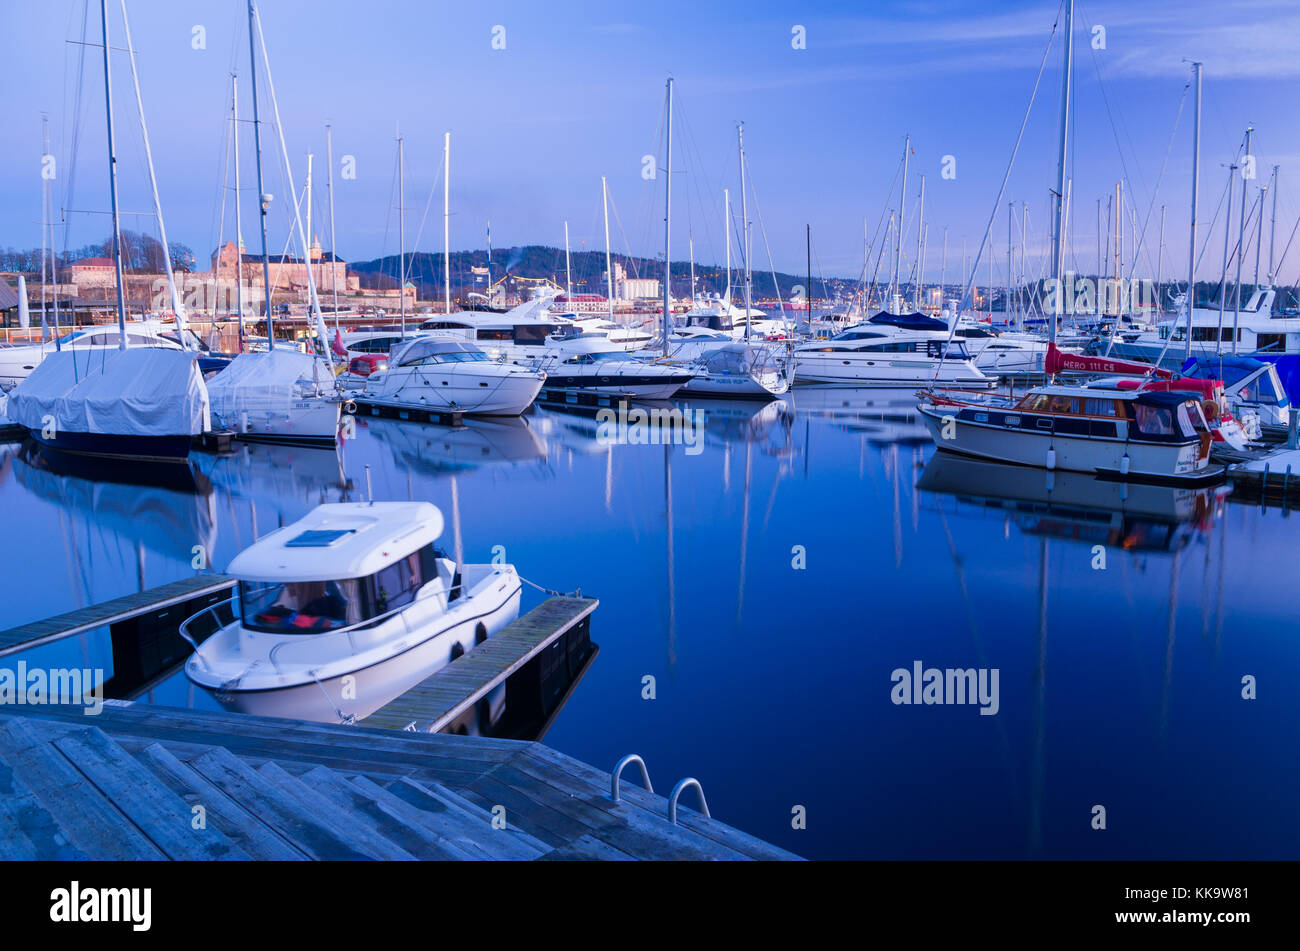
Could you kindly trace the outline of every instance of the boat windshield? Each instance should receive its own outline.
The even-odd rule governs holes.
[[[239,582],[243,627],[262,632],[289,634],[309,634],[333,630],[363,621],[361,582],[357,579],[332,581],[277,582]]]

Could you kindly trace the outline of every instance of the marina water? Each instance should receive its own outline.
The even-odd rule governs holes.
[[[1282,858],[1300,847],[1291,794],[1300,778],[1293,747],[1300,716],[1300,647],[1294,615],[1294,519],[1204,491],[1118,486],[1076,476],[976,464],[935,452],[907,391],[808,388],[770,404],[677,401],[681,409],[703,411],[703,443],[693,448],[664,428],[616,427],[612,442],[593,417],[538,408],[523,419],[468,423],[464,429],[362,418],[339,452],[240,444],[233,456],[192,456],[197,490],[115,484],[63,474],[17,444],[0,449],[0,495],[10,537],[0,626],[19,624],[224,566],[256,537],[300,517],[321,501],[364,498],[368,465],[375,498],[431,500],[448,516],[442,545],[452,551],[456,511],[466,561],[507,560],[538,585],[600,598],[591,634],[601,652],[544,738],[557,749],[607,769],[627,751],[644,755],[659,793],[687,774],[701,780],[715,817],[808,857],[853,859]],[[976,671],[997,688],[996,713],[943,692],[896,703],[894,671]],[[112,669],[107,638],[86,637],[27,654],[28,662]],[[152,701],[178,706],[212,704],[178,675],[152,692]],[[525,610],[545,596],[526,588]]]

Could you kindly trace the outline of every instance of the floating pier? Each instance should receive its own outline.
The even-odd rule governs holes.
[[[1233,497],[1249,501],[1275,502],[1284,505],[1300,500],[1300,449],[1279,448],[1229,467],[1229,478],[1233,486]]]
[[[463,425],[464,412],[396,404],[359,398],[353,398],[356,408],[354,415],[396,419],[437,424],[452,427],[459,427]]]
[[[364,719],[364,725],[418,732],[440,732],[469,710],[480,700],[545,651],[558,654],[546,667],[569,666],[569,640],[576,646],[586,642],[592,613],[599,603],[596,599],[576,597],[556,597],[550,599],[433,674],[424,681]],[[575,658],[580,665],[586,658]]]
[[[7,422],[0,422],[0,443],[10,443],[23,441],[27,436],[27,428],[19,424]]]
[[[107,628],[112,643],[113,677],[104,685],[107,696],[128,696],[157,679],[189,655],[191,648],[178,633],[180,623],[203,610],[228,599],[236,580],[221,574],[200,574],[134,594],[128,595],[96,605],[0,631],[0,658],[16,655],[37,647]],[[205,638],[212,630],[194,632]]]
[[[536,398],[535,403],[551,409],[558,409],[594,415],[602,409],[617,409],[620,403],[633,401],[639,399],[635,395],[626,393],[609,393],[580,388],[552,387],[543,386]]]

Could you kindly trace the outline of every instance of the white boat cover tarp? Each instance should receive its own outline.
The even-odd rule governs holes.
[[[51,419],[58,430],[79,433],[152,436],[196,435],[210,429],[209,395],[199,369],[196,351],[144,347],[94,351],[71,349],[50,353],[10,394],[8,414],[12,421],[38,431]]]
[[[311,354],[276,349],[272,351],[240,354],[226,367],[207,381],[213,416],[228,428],[236,428],[234,424],[245,410],[251,414],[287,412],[291,405],[309,395],[315,395],[317,382],[323,384],[331,378],[329,370],[319,358]]]

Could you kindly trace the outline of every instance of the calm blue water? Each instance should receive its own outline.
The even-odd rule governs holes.
[[[10,447],[0,455],[0,502],[8,533],[0,627],[35,619],[192,574],[193,545],[205,546],[217,571],[258,535],[297,518],[321,501],[361,496],[368,464],[376,499],[430,499],[449,513],[456,486],[467,561],[489,560],[495,544],[535,583],[601,598],[592,631],[602,651],[546,738],[549,745],[608,770],[627,751],[645,756],[659,792],[687,774],[700,778],[715,816],[812,858],[1292,858],[1300,847],[1293,791],[1299,786],[1300,667],[1293,560],[1296,520],[1204,493],[1118,486],[935,456],[907,393],[797,390],[792,400],[767,406],[693,403],[707,414],[701,447],[602,443],[592,419],[539,410],[525,420],[473,425],[462,431],[390,421],[363,421],[338,458],[333,452],[251,447],[227,458],[194,456],[204,491],[198,494],[97,483],[40,472]],[[999,711],[984,717],[974,705],[894,705],[891,671],[924,667],[998,669]],[[42,661],[108,666],[106,645],[89,638],[47,650]],[[189,703],[183,680],[155,694],[159,702]],[[1241,699],[1245,675],[1257,678],[1258,700]],[[1106,808],[1106,830],[1090,828],[1095,804]],[[806,808],[807,829],[790,827],[795,806]],[[645,677],[654,677],[655,699],[642,699]],[[807,567],[792,566],[801,545]]]

